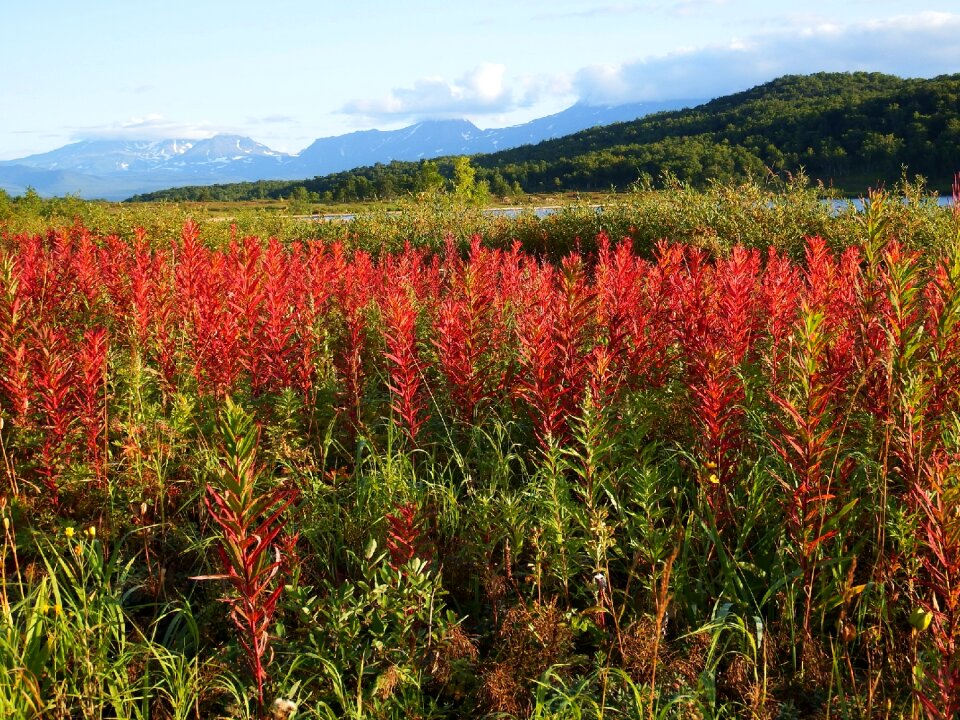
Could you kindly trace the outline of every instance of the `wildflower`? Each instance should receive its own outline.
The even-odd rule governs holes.
[[[88,538],[93,539],[96,537],[96,530],[95,526],[91,526],[86,530],[86,534],[90,537]]]
[[[272,703],[270,712],[272,716],[278,720],[288,720],[294,716],[298,708],[297,704],[293,701],[278,697]]]
[[[708,479],[711,484],[717,485],[721,482],[717,474],[713,473],[711,473]]]
[[[45,615],[48,611],[49,607],[46,602],[40,601],[37,605],[37,612],[41,614],[41,615]]]
[[[56,603],[53,607],[54,615],[58,616],[62,615],[63,611],[63,607],[60,603]]]
[[[75,533],[75,528],[71,526],[69,526],[64,530],[65,535],[68,539],[73,538],[73,537]]]
[[[705,467],[710,470],[713,470],[717,468],[717,463],[713,461],[708,461],[705,463]]]

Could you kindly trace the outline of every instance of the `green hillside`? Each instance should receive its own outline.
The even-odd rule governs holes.
[[[933,187],[946,190],[960,165],[960,74],[928,79],[907,79],[876,73],[821,73],[807,76],[786,76],[741,93],[723,97],[695,108],[652,115],[634,121],[599,127],[542,143],[473,157],[478,180],[487,182],[496,196],[520,189],[526,192],[624,189],[642,177],[659,179],[669,175],[697,187],[709,182],[759,178],[771,172],[785,177],[803,168],[809,177],[848,192],[863,192],[867,187],[896,181],[905,171],[925,176]],[[315,199],[344,201],[393,198],[428,188],[437,171],[450,183],[453,159],[443,158],[430,162],[392,162],[302,181],[271,181],[173,189],[133,198],[137,200],[237,200],[288,197],[301,185]]]

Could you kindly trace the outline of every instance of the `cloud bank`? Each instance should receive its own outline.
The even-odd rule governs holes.
[[[501,64],[481,64],[456,81],[437,76],[417,80],[412,87],[393,89],[385,98],[351,100],[339,111],[370,123],[395,122],[444,117],[490,117],[529,107],[546,100],[562,98],[594,105],[695,98],[707,99],[741,91],[786,74],[805,74],[824,71],[877,71],[908,77],[926,77],[960,71],[960,14],[925,12],[846,25],[828,24],[783,26],[771,31],[717,45],[685,49],[660,56],[654,56],[616,64],[586,66],[568,75],[513,78]],[[707,4],[722,4],[725,0],[650,0],[646,3],[623,3],[602,8],[606,12],[632,12],[645,6],[682,14]]]
[[[557,86],[557,78],[528,78],[512,79],[508,86],[505,65],[484,62],[456,80],[451,81],[439,76],[434,76],[417,80],[411,88],[395,88],[387,96],[374,99],[358,99],[347,102],[339,112],[371,120],[384,120],[417,119],[427,117],[462,117],[468,115],[494,115],[532,106],[545,94],[569,87],[565,80],[560,80],[561,87]]]
[[[719,46],[697,48],[616,65],[596,65],[583,68],[574,75],[572,84],[578,99],[593,104],[700,97],[711,98],[746,89],[786,74],[832,71],[878,71],[908,77],[928,77],[938,74],[960,72],[960,15],[929,12],[844,26],[826,24],[785,29]]]
[[[127,140],[206,139],[226,130],[205,122],[195,123],[184,123],[170,120],[159,114],[149,114],[144,116],[131,118],[125,121],[105,125],[73,128],[72,134],[75,139],[94,140]]]

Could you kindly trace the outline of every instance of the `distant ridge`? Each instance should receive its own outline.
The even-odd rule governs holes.
[[[926,177],[932,189],[948,193],[955,173],[960,172],[960,74],[927,79],[906,79],[878,73],[856,72],[785,76],[759,86],[693,107],[650,114],[623,122],[603,124],[552,139],[473,156],[477,179],[488,183],[494,195],[507,195],[518,189],[528,192],[623,190],[645,177],[655,181],[668,178],[699,186],[715,181],[759,180],[774,175],[784,179],[803,171],[808,178],[847,194],[859,194],[874,186],[896,184],[905,172]],[[395,197],[420,191],[424,169],[416,162],[395,162],[388,165],[375,164],[307,179],[216,186],[212,188],[179,188],[136,198],[180,200],[203,199],[235,200],[288,197],[298,185],[321,199],[345,201]],[[440,158],[435,164],[448,179],[452,173],[452,160]]]
[[[428,120],[394,131],[369,130],[318,139],[296,156],[278,152],[249,138],[236,135],[220,135],[204,140],[172,139],[149,141],[113,140],[84,140],[51,151],[0,163],[0,187],[12,194],[21,194],[29,185],[43,195],[77,194],[85,198],[119,199],[170,187],[318,176],[362,166],[401,160],[416,160],[451,155],[473,155],[554,138],[582,129],[638,117],[654,112],[697,104],[697,100],[656,103],[637,103],[614,106],[594,106],[578,104],[556,114],[513,127],[482,130],[466,120]]]

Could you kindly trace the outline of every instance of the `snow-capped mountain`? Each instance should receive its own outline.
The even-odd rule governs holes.
[[[486,133],[467,120],[434,120],[421,122],[398,130],[389,131],[369,130],[318,139],[292,159],[290,165],[297,172],[296,177],[318,176],[382,162],[387,163],[393,160],[416,160],[447,155],[466,155],[492,151],[497,148],[488,138]]]
[[[87,140],[74,143],[52,151],[0,164],[5,165],[16,164],[45,170],[67,170],[80,173],[107,174],[181,168],[193,165],[211,163],[223,164],[240,161],[248,162],[258,158],[272,158],[275,164],[290,157],[247,138],[234,135],[218,135],[206,140],[187,140],[181,139],[146,141],[112,140]]]
[[[468,155],[497,151],[559,137],[598,125],[630,120],[655,112],[698,105],[698,99],[601,107],[579,104],[556,114],[511,127],[482,130],[467,120],[430,120],[392,131],[370,130],[319,139],[295,156],[276,151],[249,138],[236,135],[220,135],[200,140],[177,139],[148,141],[110,140],[83,140],[52,151],[0,163],[0,188],[19,195],[30,185],[43,195],[77,194],[83,197],[119,200],[136,194],[177,186],[275,179],[307,178],[393,160],[416,160],[451,155]]]

